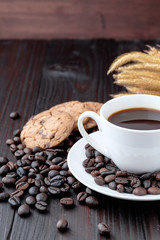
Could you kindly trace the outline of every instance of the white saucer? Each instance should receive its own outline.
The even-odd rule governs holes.
[[[144,196],[137,196],[133,194],[125,193],[120,193],[114,190],[109,189],[107,186],[100,186],[95,183],[93,177],[88,173],[87,173],[82,165],[82,162],[86,159],[84,146],[85,146],[87,142],[84,138],[82,138],[73,145],[68,154],[68,155],[67,159],[69,168],[73,175],[83,184],[93,190],[102,194],[113,197],[127,200],[146,201],[160,200],[160,195],[152,195],[148,194]],[[90,134],[90,135],[102,144],[103,144],[101,136],[102,133],[99,131],[95,132]]]

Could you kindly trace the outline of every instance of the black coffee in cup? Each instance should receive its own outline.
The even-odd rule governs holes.
[[[125,128],[139,130],[153,130],[160,129],[160,110],[153,109],[149,108],[129,108],[131,109],[127,109],[119,111],[118,111],[110,115],[107,119],[110,122],[118,126]]]

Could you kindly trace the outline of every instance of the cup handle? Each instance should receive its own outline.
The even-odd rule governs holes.
[[[78,127],[79,131],[83,137],[90,145],[101,153],[109,158],[110,158],[108,151],[102,147],[99,143],[92,138],[86,131],[83,124],[83,119],[87,117],[89,117],[96,121],[97,125],[98,125],[99,131],[102,131],[101,122],[100,116],[94,112],[90,111],[85,111],[87,112],[82,113],[79,118],[78,121]]]

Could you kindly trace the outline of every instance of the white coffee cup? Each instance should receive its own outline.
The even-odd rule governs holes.
[[[122,170],[126,170],[129,172],[139,174],[147,172],[152,172],[160,170],[160,129],[156,130],[136,130],[120,127],[112,123],[107,120],[110,115],[121,110],[133,108],[149,108],[153,109],[160,110],[160,97],[151,95],[141,94],[137,94],[133,95],[128,95],[116,98],[108,101],[101,107],[100,112],[100,116],[94,112],[90,111],[85,112],[79,117],[78,124],[78,128],[81,134],[86,141],[93,147],[101,153],[106,156],[112,159],[115,164]],[[83,118],[89,117],[95,120],[97,124],[99,129],[102,133],[103,146],[89,135],[84,128],[83,123]]]

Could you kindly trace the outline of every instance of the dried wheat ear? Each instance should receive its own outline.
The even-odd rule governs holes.
[[[117,97],[130,94],[149,94],[156,95],[160,96],[160,46],[158,45],[156,47],[146,46],[149,48],[143,52],[135,51],[123,54],[116,58],[111,65],[107,73],[108,74],[113,73],[111,72],[115,71],[115,74],[113,74],[114,82],[116,84],[122,86],[126,88],[126,91],[111,95],[113,97]]]

